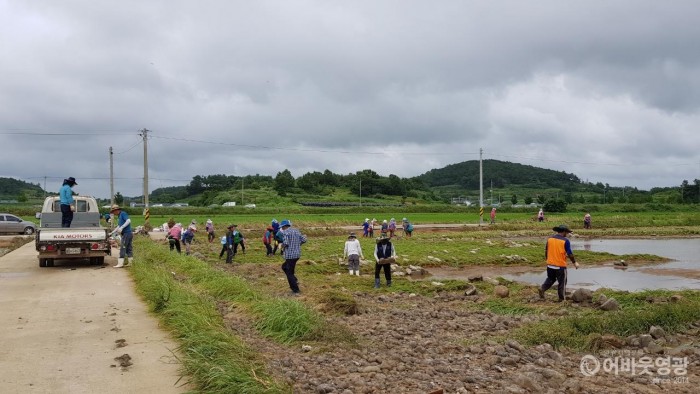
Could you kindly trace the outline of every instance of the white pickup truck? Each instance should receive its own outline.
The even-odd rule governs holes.
[[[36,234],[35,243],[40,267],[50,267],[54,265],[54,259],[89,259],[90,263],[96,265],[103,265],[105,256],[111,254],[111,247],[108,229],[101,226],[99,209],[95,198],[84,196],[74,196],[75,204],[74,216],[70,228],[61,228],[62,216],[59,196],[45,198],[41,213],[37,215],[40,219],[40,224]]]

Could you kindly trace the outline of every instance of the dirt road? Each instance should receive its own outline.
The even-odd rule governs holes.
[[[133,283],[126,270],[91,266],[85,262],[75,263],[58,260],[53,268],[39,268],[33,242],[0,258],[0,330],[2,337],[0,348],[0,393],[180,393],[187,390],[179,380],[179,364],[171,352],[177,345],[158,326],[157,320],[148,314],[146,306],[135,293]],[[108,257],[107,264],[114,265],[116,259]]]

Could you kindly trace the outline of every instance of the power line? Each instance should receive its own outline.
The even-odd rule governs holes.
[[[273,146],[255,145],[239,144],[226,142],[189,139],[172,137],[156,136],[150,136],[154,138],[187,142],[199,143],[217,145],[233,146],[243,148],[255,149],[274,150],[320,153],[345,154],[357,154],[380,155],[392,154],[411,155],[478,155],[478,152],[416,152],[394,151],[359,151],[337,150],[323,149],[301,148],[281,147]]]

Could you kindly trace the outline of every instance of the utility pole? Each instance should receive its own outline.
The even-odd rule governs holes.
[[[113,166],[113,149],[110,145],[109,149],[110,167],[110,206],[115,204],[114,197],[115,193],[114,192],[114,187]]]
[[[484,205],[483,200],[483,166],[482,162],[483,150],[484,149],[480,148],[479,168],[480,184],[479,207],[480,205],[480,217],[479,221],[480,225],[483,224],[483,209]]]
[[[244,179],[245,178],[241,177],[241,206],[244,206]]]
[[[359,190],[360,204],[359,202],[360,208],[362,205],[362,187],[361,176],[359,179]]]
[[[149,219],[150,217],[149,206],[148,193],[148,158],[147,145],[148,135],[149,129],[142,129],[140,134],[143,138],[144,152],[144,175],[143,179],[144,183],[144,207],[145,225],[146,229],[150,227]]]

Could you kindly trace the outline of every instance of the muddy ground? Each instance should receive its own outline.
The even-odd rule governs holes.
[[[547,344],[528,348],[509,337],[513,330],[530,322],[567,315],[579,308],[594,308],[595,304],[576,304],[569,300],[555,306],[553,300],[539,301],[535,288],[527,290],[522,302],[552,305],[551,312],[534,315],[497,315],[478,305],[494,295],[489,294],[465,295],[463,291],[439,292],[432,296],[372,290],[370,285],[368,290],[351,293],[358,307],[349,314],[326,312],[326,316],[338,326],[354,335],[355,341],[338,341],[335,347],[312,342],[289,347],[264,338],[234,306],[221,304],[219,308],[230,329],[239,335],[266,360],[270,371],[278,380],[289,384],[295,393],[427,393],[442,389],[444,393],[550,393],[561,392],[584,393],[647,393],[668,392],[695,393],[700,380],[698,364],[700,322],[689,326],[684,332],[673,335],[639,336],[624,338],[609,336],[602,338],[600,350],[590,353],[601,363],[601,370],[592,376],[584,376],[581,370],[582,359],[588,354],[554,349]],[[602,367],[606,358],[615,356],[636,361],[645,355],[655,360],[665,357],[688,357],[687,375],[663,375],[664,370],[657,366],[632,372],[606,372]],[[268,275],[284,278],[274,267],[248,267],[242,266],[226,267],[254,281]],[[300,299],[314,305],[313,295],[303,295]],[[372,282],[372,276],[363,275],[358,281]]]

